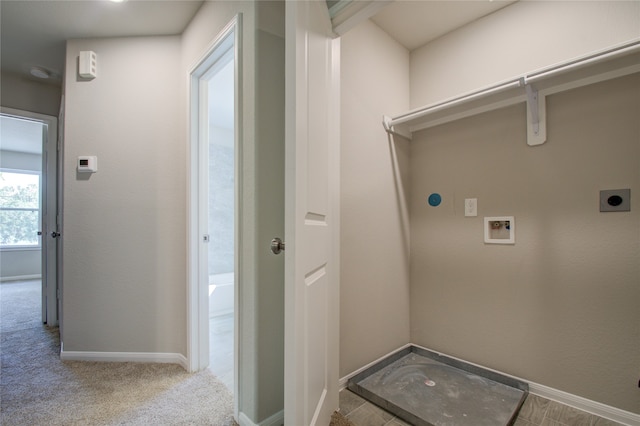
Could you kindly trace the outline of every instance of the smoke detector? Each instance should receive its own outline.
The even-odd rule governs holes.
[[[33,76],[42,79],[47,79],[51,78],[52,73],[48,70],[42,67],[36,66],[34,66],[29,69],[29,73]]]

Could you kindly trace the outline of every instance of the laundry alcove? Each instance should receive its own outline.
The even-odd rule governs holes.
[[[345,381],[409,343],[527,380],[533,392],[624,423],[637,422],[640,410],[631,395],[637,391],[637,367],[631,352],[639,350],[632,325],[640,319],[630,300],[640,296],[637,283],[639,212],[601,213],[598,204],[599,190],[631,188],[631,198],[638,183],[640,91],[637,18],[630,17],[638,5],[597,2],[518,2],[410,52],[374,23],[367,20],[341,37],[341,59],[341,162],[341,351],[340,376]],[[435,107],[510,81],[532,76],[531,85],[546,98],[546,141],[533,147],[527,143],[528,116],[526,86],[518,86],[481,95],[405,121],[398,121],[428,106]],[[519,227],[514,245],[485,245],[482,234],[484,217],[514,216]],[[477,197],[478,217],[464,217],[464,199]],[[442,203],[436,208],[426,202],[432,192],[442,195]],[[574,60],[587,60],[614,52],[622,53],[578,65]],[[576,67],[554,75],[541,75],[566,65]],[[388,115],[388,134],[380,123],[383,115]]]

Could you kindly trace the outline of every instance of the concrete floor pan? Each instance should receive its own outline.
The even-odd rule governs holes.
[[[528,384],[490,370],[422,348],[410,346],[391,355],[350,379],[348,383],[348,389],[395,415],[416,426],[492,426],[513,424],[528,392]]]

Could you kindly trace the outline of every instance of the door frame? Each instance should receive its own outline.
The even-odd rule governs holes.
[[[206,183],[208,159],[204,152],[207,130],[201,125],[205,120],[203,108],[207,101],[201,82],[212,66],[232,49],[234,57],[234,91],[235,103],[234,108],[235,192],[234,267],[235,271],[234,286],[234,408],[237,417],[238,409],[238,390],[239,302],[239,286],[242,281],[241,259],[238,254],[241,249],[240,231],[241,203],[242,198],[241,165],[242,152],[241,147],[242,122],[241,115],[242,107],[241,92],[242,22],[240,13],[231,20],[213,40],[201,58],[189,70],[189,149],[188,180],[189,184],[188,207],[188,281],[187,308],[187,368],[191,373],[208,367],[209,361],[208,332],[209,328],[208,307],[208,272],[204,274],[202,266],[207,264],[207,248],[203,239],[207,229],[206,218],[207,206],[200,202],[203,196],[207,196],[208,183]]]
[[[41,123],[47,128],[42,137],[42,167],[41,174],[44,184],[41,188],[42,199],[41,206],[41,229],[42,233],[41,244],[42,317],[44,323],[51,327],[59,324],[58,304],[60,283],[58,278],[61,274],[59,238],[48,238],[51,232],[60,232],[62,199],[61,182],[61,159],[60,151],[61,145],[58,136],[58,119],[53,116],[0,106],[0,114],[7,116]]]

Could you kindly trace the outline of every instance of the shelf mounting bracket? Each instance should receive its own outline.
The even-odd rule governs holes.
[[[527,144],[530,146],[540,145],[546,142],[546,98],[544,94],[542,94],[530,84],[526,84],[525,86],[527,98]]]
[[[400,136],[409,140],[412,140],[412,132],[406,130],[402,128],[398,128],[398,126],[393,126],[390,124],[391,120],[391,117],[384,115],[383,118],[383,126],[387,133],[393,135]]]

